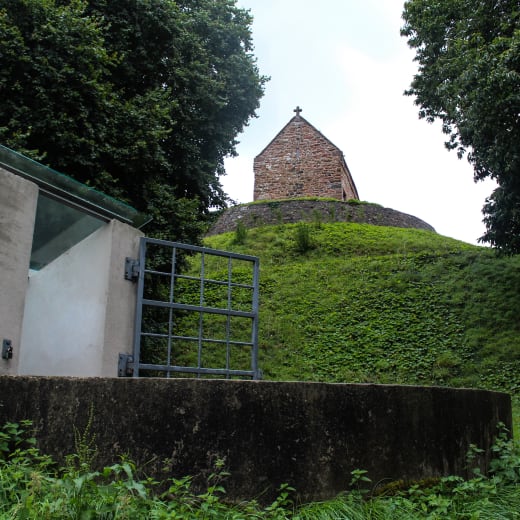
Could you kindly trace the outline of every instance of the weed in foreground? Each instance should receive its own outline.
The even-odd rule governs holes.
[[[82,434],[75,432],[79,453],[67,456],[65,468],[58,468],[51,458],[39,453],[30,421],[24,421],[19,424],[7,423],[0,429],[0,518],[37,520],[46,519],[156,519],[216,519],[243,520],[254,519],[283,520],[291,518],[290,487],[283,486],[277,499],[270,506],[262,507],[254,500],[232,505],[225,501],[225,490],[221,482],[227,477],[222,461],[217,461],[214,472],[208,477],[206,490],[200,494],[192,489],[192,478],[171,479],[166,492],[160,492],[161,484],[151,479],[141,480],[136,479],[137,468],[131,461],[123,459],[118,463],[95,472],[91,467],[92,457],[95,451],[89,436],[91,420]]]

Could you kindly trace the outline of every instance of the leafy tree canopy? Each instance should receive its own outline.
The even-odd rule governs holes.
[[[201,219],[211,207],[224,207],[227,200],[219,179],[224,172],[223,159],[235,153],[236,138],[258,107],[266,78],[259,74],[253,54],[250,28],[252,20],[248,12],[237,7],[233,0],[0,0],[0,142],[96,188],[127,201],[154,217],[151,231],[155,236],[195,241],[201,230]]]
[[[440,118],[445,132],[449,137],[445,145],[450,149],[456,149],[460,158],[465,155],[473,166],[475,181],[490,177],[497,181],[498,187],[488,199],[483,210],[487,230],[481,240],[510,253],[520,253],[520,4],[517,0],[409,0],[404,5],[402,35],[407,37],[409,46],[415,50],[419,68],[406,94],[415,96],[420,116],[430,122]]]

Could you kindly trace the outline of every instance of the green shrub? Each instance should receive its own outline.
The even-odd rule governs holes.
[[[247,228],[241,220],[239,220],[236,225],[234,239],[234,243],[240,245],[241,245],[245,244],[247,237],[248,233],[248,229]]]
[[[300,223],[296,224],[294,238],[296,244],[295,248],[298,253],[306,253],[311,250],[315,248],[315,244],[311,236],[311,231],[310,226],[306,223]]]

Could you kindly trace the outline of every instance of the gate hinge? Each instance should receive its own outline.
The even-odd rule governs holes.
[[[3,339],[2,346],[2,358],[8,360],[12,358],[13,356],[13,352],[12,341],[8,339]]]
[[[120,353],[118,361],[118,377],[131,377],[134,371],[133,362],[134,360],[132,355],[125,353]]]
[[[126,257],[125,262],[125,279],[134,282],[138,280],[139,276],[139,261],[128,257]]]

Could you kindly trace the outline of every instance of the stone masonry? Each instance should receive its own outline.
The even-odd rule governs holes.
[[[360,199],[357,190],[341,150],[337,147],[300,115],[301,109],[296,107],[296,114],[289,122],[254,160],[254,200],[275,200],[302,197],[323,197],[346,201],[350,199]]]
[[[252,228],[270,225],[290,224],[300,222],[337,222],[360,223],[383,226],[419,229],[435,232],[434,228],[417,217],[375,204],[336,201],[328,200],[312,200],[301,199],[293,200],[262,201],[253,203],[234,206],[223,212],[209,230],[207,236],[215,235],[235,231],[239,222],[246,228]]]

